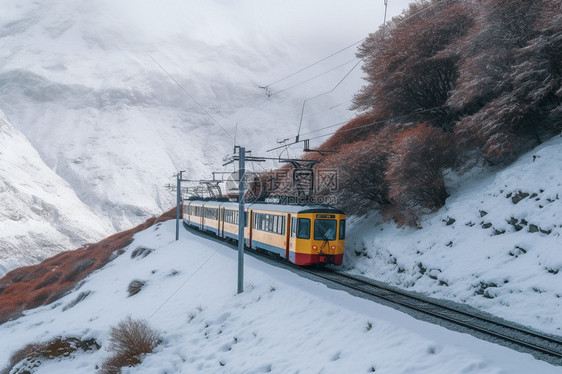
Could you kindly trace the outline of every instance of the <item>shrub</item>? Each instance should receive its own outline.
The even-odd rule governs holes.
[[[67,357],[79,349],[84,351],[99,350],[100,346],[95,339],[82,340],[74,337],[64,338],[60,337],[49,341],[41,343],[35,343],[29,344],[13,353],[10,358],[9,362],[9,366],[2,370],[0,374],[10,374],[16,366],[25,361],[18,369],[15,373],[29,373],[28,366],[36,367],[41,364],[42,359],[50,360],[63,357]]]
[[[16,365],[22,361],[38,352],[40,348],[39,344],[33,343],[35,344],[29,344],[13,353],[10,357],[9,365],[0,372],[0,374],[9,374]]]
[[[132,281],[131,281],[128,287],[128,289],[129,297],[135,295],[140,292],[142,288],[145,284],[145,282],[140,280],[134,280]]]
[[[139,257],[139,258],[143,258],[147,256],[155,250],[151,248],[141,247],[136,247],[131,254],[131,258],[133,259]]]
[[[81,292],[77,297],[62,308],[62,311],[65,311],[75,306],[80,302],[82,301],[91,294],[91,291],[84,291],[86,292]]]
[[[138,365],[141,361],[142,356],[153,352],[154,348],[160,343],[159,332],[149,326],[147,322],[143,320],[134,320],[129,315],[126,319],[118,323],[117,326],[111,328],[108,350],[114,354],[103,363],[101,373],[104,374],[113,374],[120,373],[122,367]]]

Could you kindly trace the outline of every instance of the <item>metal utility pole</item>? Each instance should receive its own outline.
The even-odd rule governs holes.
[[[387,12],[388,0],[384,0],[385,9],[384,18],[383,25],[387,24],[386,23]]]
[[[239,182],[238,186],[239,192],[239,196],[238,201],[239,205],[238,216],[238,293],[242,293],[244,289],[243,285],[244,281],[244,247],[245,243],[244,236],[244,230],[246,221],[245,218],[244,204],[245,198],[245,184],[244,180],[245,176],[245,172],[246,152],[245,147],[239,146],[234,146],[234,155],[225,159],[223,166],[225,166],[237,160],[239,161],[239,177],[238,175]],[[259,162],[264,161],[263,159],[249,156],[247,161],[254,161]],[[248,151],[249,154],[252,151]]]
[[[245,167],[245,148],[238,145],[239,157],[239,191],[238,236],[238,293],[242,293],[244,290],[244,284],[243,286],[244,278],[244,236],[245,218],[244,203],[245,187],[244,183]]]
[[[176,188],[177,192],[177,196],[176,217],[176,232],[175,241],[179,240],[179,223],[180,209],[181,193],[181,189],[182,173],[185,171],[180,171],[177,175],[177,186]]]

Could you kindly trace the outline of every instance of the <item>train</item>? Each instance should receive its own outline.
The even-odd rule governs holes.
[[[319,264],[341,265],[343,261],[346,221],[345,215],[343,211],[324,205],[307,205],[301,206],[264,203],[244,204],[244,243],[246,247],[267,252],[281,257],[292,263],[305,266]],[[210,233],[224,239],[238,241],[239,203],[230,201],[198,200],[188,200],[183,203],[183,221],[185,225]]]

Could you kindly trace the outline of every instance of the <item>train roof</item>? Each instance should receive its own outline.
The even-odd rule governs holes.
[[[257,203],[249,203],[244,205],[246,209],[268,211],[273,211],[287,213],[325,213],[344,214],[344,212],[331,206],[318,204],[314,205],[287,205],[279,204]],[[235,202],[213,201],[194,200],[189,202],[192,204],[202,205],[208,207],[212,207],[237,208],[239,203]]]

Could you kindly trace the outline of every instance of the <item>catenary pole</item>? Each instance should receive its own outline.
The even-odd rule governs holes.
[[[386,23],[387,12],[388,0],[384,0],[385,10],[384,14],[384,18],[383,25],[387,24]]]
[[[244,291],[243,287],[244,275],[244,230],[245,224],[244,203],[245,187],[244,183],[245,167],[245,147],[238,147],[239,155],[239,197],[238,230],[238,293],[242,293]]]
[[[176,232],[175,241],[179,240],[179,225],[180,211],[181,191],[181,187],[182,175],[183,171],[180,171],[177,175],[177,185],[176,190],[177,188],[177,196],[176,217]]]

